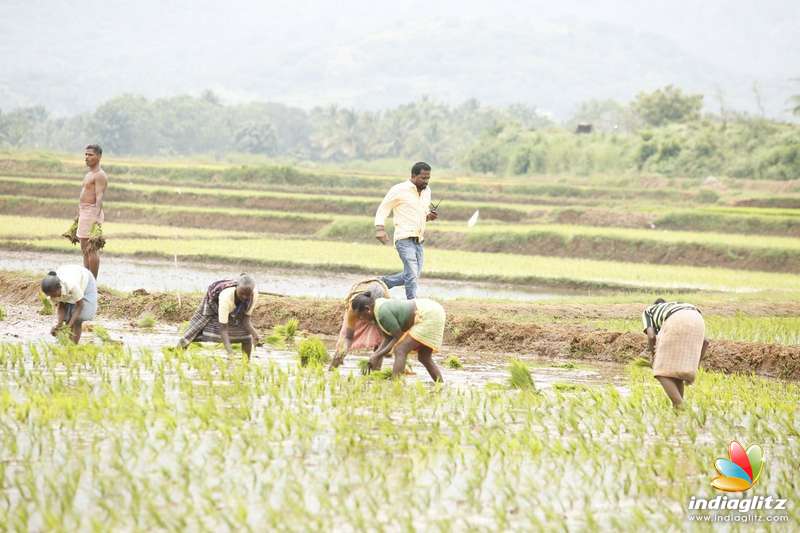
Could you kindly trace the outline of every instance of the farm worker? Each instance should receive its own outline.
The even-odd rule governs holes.
[[[177,346],[184,348],[193,342],[222,342],[228,355],[233,355],[231,343],[240,343],[243,351],[249,360],[253,346],[259,342],[259,336],[253,327],[250,320],[257,298],[256,283],[250,275],[242,274],[238,279],[223,279],[210,284],[199,307],[191,319],[188,328]]]
[[[342,324],[336,346],[335,354],[329,368],[333,369],[341,365],[349,351],[361,348],[368,348],[374,350],[380,345],[383,339],[382,333],[378,327],[372,320],[362,320],[352,308],[352,302],[354,297],[362,293],[369,293],[372,298],[389,297],[389,291],[384,282],[376,278],[361,281],[352,286],[345,300],[345,309]]]
[[[52,335],[57,335],[58,330],[64,323],[71,331],[71,338],[74,343],[78,343],[81,336],[83,322],[93,320],[96,315],[98,303],[98,296],[95,278],[87,268],[77,265],[64,265],[49,273],[41,280],[41,289],[57,306],[57,322],[51,330]]]
[[[699,363],[709,345],[705,337],[705,324],[700,311],[693,305],[686,303],[668,302],[660,298],[644,309],[642,316],[644,331],[648,338],[648,349],[653,359],[653,374],[658,379],[676,409],[682,404],[684,393],[684,384],[688,385],[694,382]]]
[[[404,285],[407,299],[416,299],[418,281],[423,265],[423,245],[426,222],[438,219],[437,209],[431,207],[431,191],[428,187],[431,169],[427,163],[417,162],[412,166],[410,179],[395,185],[390,189],[379,206],[375,216],[376,237],[382,244],[388,244],[388,238],[385,229],[385,220],[389,214],[393,212],[394,232],[394,243],[403,265],[403,272],[380,278],[388,288]]]
[[[374,298],[367,292],[355,296],[351,305],[353,310],[364,320],[374,321],[384,334],[384,341],[371,357],[369,362],[371,371],[381,369],[384,355],[394,351],[393,377],[398,377],[405,371],[407,353],[417,351],[419,361],[423,364],[434,381],[443,381],[441,372],[433,361],[432,354],[441,348],[446,317],[443,307],[438,303],[430,299],[400,300],[381,298]]]
[[[102,224],[104,220],[103,200],[108,184],[108,179],[106,174],[100,166],[100,161],[102,157],[102,148],[97,144],[91,144],[85,147],[85,163],[89,170],[83,179],[78,208],[78,226],[76,235],[80,241],[83,258],[84,266],[90,270],[96,280],[99,272],[99,255],[97,249],[89,244],[90,233],[95,223]]]

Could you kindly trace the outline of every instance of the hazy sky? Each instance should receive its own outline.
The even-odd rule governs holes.
[[[797,84],[787,81],[800,75],[800,1],[686,0],[658,1],[525,1],[356,1],[335,2],[248,0],[137,1],[95,0],[54,1],[2,0],[0,10],[0,107],[43,103],[63,113],[92,107],[91,103],[126,91],[156,97],[212,87],[231,99],[269,99],[308,107],[318,102],[371,107],[395,104],[429,94],[446,100],[476,96],[491,103],[526,100],[562,111],[569,106],[558,98],[558,82],[573,87],[563,98],[582,99],[596,86],[600,97],[628,98],[634,93],[682,74],[680,64],[657,71],[659,60],[686,62],[686,78],[674,80],[707,91],[719,81],[735,102],[746,102],[756,81],[764,92],[774,115]],[[648,66],[657,69],[636,80],[635,71],[615,85],[589,68],[601,58],[606,45],[623,61],[650,47]],[[558,23],[597,36],[587,52],[577,44],[574,54],[569,54],[569,41],[558,40],[557,60],[548,56],[547,40],[526,44],[526,30],[532,39],[546,30],[560,36]],[[527,58],[514,58],[516,41],[525,46],[540,81],[552,70],[556,79],[551,85],[524,91],[532,78],[506,70],[524,69]],[[443,78],[451,57],[476,65],[470,76]],[[586,79],[556,73],[556,68],[588,71]],[[426,61],[444,57],[443,66],[425,70]],[[515,41],[501,43],[506,27]],[[493,70],[491,65],[501,62],[505,70]],[[436,49],[425,49],[428,42],[436,44]],[[604,43],[618,35],[620,42]],[[413,81],[404,69],[413,69]]]

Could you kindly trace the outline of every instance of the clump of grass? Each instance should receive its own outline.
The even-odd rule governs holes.
[[[141,315],[137,321],[137,326],[141,328],[148,329],[155,327],[156,321],[155,317],[151,312],[146,312]]]
[[[39,299],[41,303],[42,307],[38,313],[41,315],[54,315],[54,310],[52,302],[50,298],[42,292],[40,290],[39,295]]]
[[[638,357],[631,362],[632,366],[645,367],[651,367],[652,365],[651,361],[647,358],[643,357]]]
[[[380,370],[369,373],[369,377],[372,379],[381,380],[388,380],[392,378],[393,374],[393,370],[390,368]]]
[[[94,335],[104,343],[108,343],[111,342],[111,338],[106,328],[100,325],[94,325],[92,328]]]
[[[74,345],[72,338],[72,333],[70,328],[66,324],[62,324],[56,331],[56,338],[59,345],[66,346]]]
[[[0,321],[5,320],[6,316],[6,312],[4,308],[1,305],[0,308]]]
[[[512,388],[523,389],[535,389],[535,385],[530,370],[526,364],[518,359],[515,359],[511,361],[509,368],[509,384]]]
[[[463,365],[459,358],[455,355],[451,355],[446,358],[444,362],[445,366],[451,369],[459,369],[463,368]]]
[[[321,366],[329,361],[330,357],[324,345],[320,339],[316,337],[310,337],[300,342],[298,349],[299,362],[301,367],[314,366]]]
[[[358,363],[358,367],[362,375],[366,375],[370,373],[371,372],[368,359],[363,359],[365,360],[360,360]]]
[[[295,318],[291,318],[285,324],[274,326],[272,334],[266,337],[265,342],[274,347],[285,347],[287,343],[293,340],[297,332],[299,325],[299,320]]]

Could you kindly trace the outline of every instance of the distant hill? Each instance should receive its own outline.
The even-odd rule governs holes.
[[[307,107],[332,103],[363,108],[378,108],[406,103],[424,94],[453,103],[473,97],[488,104],[527,103],[565,119],[581,101],[594,98],[629,99],[639,92],[671,84],[706,95],[706,108],[717,111],[721,104],[730,109],[759,112],[755,83],[766,115],[786,118],[787,98],[800,90],[789,78],[800,76],[800,45],[791,36],[792,20],[771,23],[781,11],[773,5],[758,23],[771,29],[764,42],[753,41],[753,56],[743,56],[741,69],[734,56],[722,54],[726,46],[701,35],[693,42],[637,29],[634,2],[614,17],[596,3],[584,13],[578,10],[544,11],[539,1],[515,12],[480,17],[474,6],[460,13],[412,18],[397,13],[354,15],[350,19],[327,7],[308,20],[238,2],[227,5],[204,0],[183,5],[146,0],[125,6],[81,0],[47,7],[18,0],[6,0],[0,8],[0,109],[39,104],[63,115],[91,109],[114,94],[135,93],[151,97],[213,89],[229,101],[266,100]],[[714,0],[699,13],[722,22],[738,19]],[[783,59],[769,53],[769,44],[785,48]],[[721,37],[737,33],[729,24],[717,31]],[[759,50],[764,58],[762,68],[756,69]],[[675,22],[681,19],[680,12],[668,12]],[[677,29],[671,35],[689,35],[688,30]],[[373,9],[371,3],[357,3],[364,10]],[[687,28],[697,23],[687,13]]]

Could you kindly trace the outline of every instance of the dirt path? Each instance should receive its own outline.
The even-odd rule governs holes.
[[[608,317],[632,316],[639,313],[642,307],[636,304],[587,306],[547,304],[476,304],[471,302],[451,301],[444,304],[449,317],[444,339],[447,349],[467,354],[505,359],[515,356],[574,359],[583,361],[625,363],[642,354],[646,345],[644,334],[612,332],[581,326],[559,324],[554,318],[550,323],[538,324],[518,320],[520,316],[532,317],[546,313],[551,317],[579,317],[585,319]],[[714,341],[702,363],[705,368],[726,372],[740,372],[800,380],[800,347],[729,341]],[[341,322],[342,304],[340,300],[301,298],[263,295],[254,313],[253,320],[256,327],[264,332],[292,317],[299,319],[301,328],[311,333],[332,336],[337,335]],[[176,324],[189,319],[200,299],[198,294],[182,294],[179,306],[176,294],[138,292],[120,293],[100,288],[100,320],[133,321],[145,311],[154,313],[159,323]],[[0,271],[0,301],[33,309],[37,306],[38,280],[30,276]],[[723,306],[718,311],[727,311]]]

